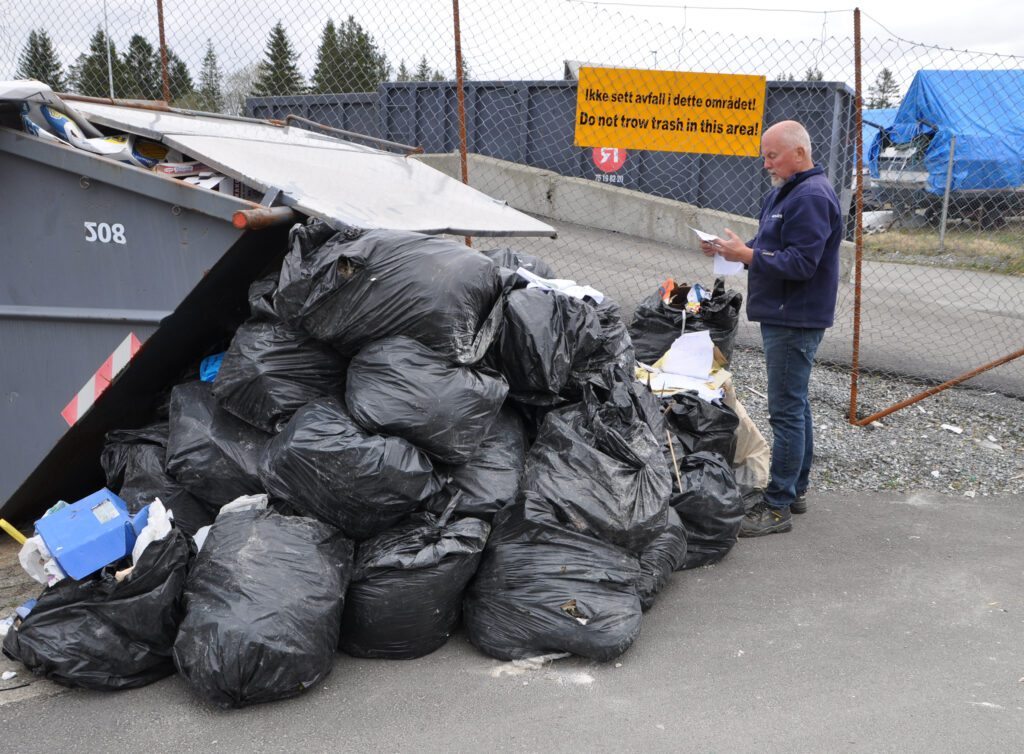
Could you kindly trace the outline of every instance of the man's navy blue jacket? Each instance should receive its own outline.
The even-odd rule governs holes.
[[[839,273],[839,248],[843,233],[842,216],[834,190],[819,166],[797,173],[788,181],[768,194],[762,206],[757,237],[749,244],[754,251],[748,274],[747,316],[749,320],[767,324],[807,328],[827,328],[833,325]]]

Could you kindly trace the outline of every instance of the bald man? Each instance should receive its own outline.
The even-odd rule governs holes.
[[[768,376],[768,408],[773,441],[769,483],[761,500],[744,516],[739,535],[747,538],[792,530],[792,514],[807,511],[806,495],[813,456],[813,424],[807,389],[814,357],[826,329],[833,324],[838,283],[839,250],[844,228],[837,196],[822,169],[814,165],[808,131],[797,121],[782,121],[763,131],[762,157],[773,187],[763,203],[756,237],[747,244],[728,228],[726,238],[701,244],[706,255],[721,254],[726,260],[742,262],[748,269],[747,319],[760,323]]]

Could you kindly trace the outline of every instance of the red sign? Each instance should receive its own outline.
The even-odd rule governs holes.
[[[624,164],[626,160],[627,154],[627,150],[617,148],[595,147],[592,151],[592,158],[595,165],[599,170],[606,173],[610,173],[618,171]]]

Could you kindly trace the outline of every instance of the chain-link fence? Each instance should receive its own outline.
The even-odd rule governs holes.
[[[776,15],[759,38],[690,29],[683,10],[671,24],[643,19],[625,8],[559,0],[500,3],[462,0],[459,16],[469,181],[487,193],[549,220],[560,230],[558,239],[514,240],[512,245],[549,260],[560,274],[601,288],[620,302],[627,315],[666,278],[710,285],[714,276],[688,224],[718,234],[728,227],[746,238],[753,237],[760,201],[771,186],[754,149],[750,156],[674,152],[610,143],[574,145],[580,69],[615,68],[628,78],[647,70],[763,76],[767,81],[759,128],[789,117],[803,122],[811,135],[815,160],[825,168],[849,218],[837,318],[820,351],[821,359],[851,364],[855,304],[860,306],[857,356],[863,374],[900,373],[934,386],[1021,349],[1020,322],[1024,307],[1024,71],[1019,58],[954,51],[900,40],[870,19],[857,40],[852,12],[823,14],[821,34],[810,40],[785,39],[785,14]],[[167,65],[161,66],[157,0],[130,0],[56,5],[48,0],[0,0],[0,76],[34,77],[83,96],[154,99],[169,94],[175,107],[275,118],[294,113],[331,126],[425,148],[427,162],[458,177],[460,130],[453,4],[445,0],[349,3],[342,12],[327,3],[177,3],[163,7]],[[1017,359],[977,376],[972,383],[1024,397],[1024,365]],[[678,128],[710,133],[731,126],[680,103]],[[863,265],[855,275],[856,174],[863,179]],[[863,87],[863,159],[857,163],[857,43]],[[656,118],[665,111],[639,100],[630,102],[629,117]],[[740,343],[760,344],[754,326],[742,322]],[[727,100],[730,92],[695,91],[703,99]],[[751,139],[738,134],[732,151],[742,152]],[[729,278],[729,286],[745,290],[743,275]]]

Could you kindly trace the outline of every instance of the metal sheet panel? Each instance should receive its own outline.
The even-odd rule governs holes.
[[[157,139],[235,178],[262,190],[281,189],[283,203],[305,213],[359,228],[377,228],[481,236],[555,236],[554,229],[413,159],[297,128],[80,102],[74,105],[95,123]]]

